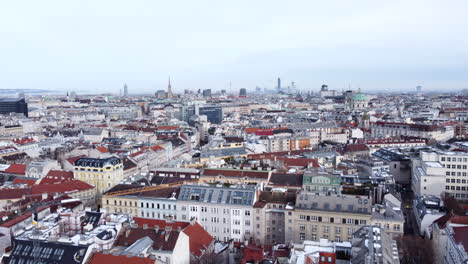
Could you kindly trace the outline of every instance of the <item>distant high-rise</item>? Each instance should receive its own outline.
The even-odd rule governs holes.
[[[281,80],[279,77],[277,80],[277,90],[280,91],[281,89]]]
[[[172,98],[173,96],[172,89],[171,87],[170,76],[168,80],[167,96],[168,98]]]
[[[204,89],[203,92],[203,97],[211,97],[211,89]]]
[[[239,94],[239,96],[246,96],[247,95],[247,91],[246,88],[241,88]]]
[[[124,87],[123,96],[126,97],[128,96],[128,89],[127,84],[124,84]]]
[[[416,86],[416,90],[417,94],[421,94],[422,90],[422,86]]]
[[[21,113],[28,117],[28,105],[25,100],[24,98],[0,98],[0,114],[19,113]]]

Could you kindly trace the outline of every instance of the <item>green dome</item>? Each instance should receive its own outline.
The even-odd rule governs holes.
[[[352,98],[352,101],[367,101],[368,99],[366,95],[359,93],[355,94]]]

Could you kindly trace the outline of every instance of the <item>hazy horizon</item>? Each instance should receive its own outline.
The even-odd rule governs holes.
[[[284,88],[294,81],[300,90],[318,91],[322,83],[328,84],[330,89],[360,88],[367,92],[388,90],[409,92],[421,85],[424,91],[468,89],[468,19],[465,14],[468,9],[468,1],[393,1],[389,2],[363,1],[331,1],[323,2],[301,1],[242,1],[228,2],[206,1],[104,1],[23,1],[5,2],[0,4],[0,72],[0,89],[40,89],[64,91],[88,91],[116,93],[127,83],[131,94],[150,93],[167,87],[167,78],[171,76],[173,90],[180,93],[185,89],[229,90],[229,82],[232,82],[232,92],[244,87],[252,91],[257,86],[273,89],[276,84],[276,78],[281,77]]]

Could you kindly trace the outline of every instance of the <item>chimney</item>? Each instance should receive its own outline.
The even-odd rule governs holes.
[[[126,229],[125,233],[125,237],[128,237],[130,232],[130,229]]]
[[[177,231],[180,232],[181,231],[181,227],[179,226],[178,225]]]
[[[147,229],[148,227],[148,225],[147,224],[143,224],[143,229]]]
[[[158,233],[159,231],[159,227],[160,229],[159,225],[155,225],[154,228],[155,232]]]

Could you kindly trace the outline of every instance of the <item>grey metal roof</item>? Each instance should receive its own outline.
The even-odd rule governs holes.
[[[187,201],[207,203],[227,204],[238,205],[252,206],[254,202],[255,192],[254,188],[235,188],[219,187],[209,186],[187,185],[182,185],[181,188],[178,199],[182,201]]]
[[[103,159],[89,158],[81,158],[75,161],[75,166],[92,167],[99,167],[101,168],[107,165],[114,165],[122,163],[120,162],[122,161],[118,158],[114,157],[110,157],[110,158]]]

